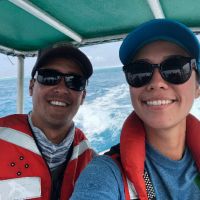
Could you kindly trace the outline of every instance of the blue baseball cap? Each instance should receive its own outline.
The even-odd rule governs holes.
[[[196,36],[188,27],[181,23],[173,20],[165,19],[154,19],[152,20],[142,24],[135,29],[127,35],[127,36],[123,41],[119,51],[119,55],[121,62],[125,65],[129,63],[137,52],[140,49],[145,45],[154,41],[160,40],[164,40],[169,41],[176,44],[180,46],[193,56],[196,59],[197,63],[199,63],[200,53],[200,44]],[[200,68],[199,64],[198,64],[198,70],[200,73]]]

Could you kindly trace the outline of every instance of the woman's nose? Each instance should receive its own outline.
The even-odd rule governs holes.
[[[153,75],[151,80],[147,86],[147,88],[152,90],[153,89],[159,88],[162,89],[166,89],[168,88],[168,84],[167,83],[162,77],[159,71],[159,69],[155,68],[157,69],[154,69]]]

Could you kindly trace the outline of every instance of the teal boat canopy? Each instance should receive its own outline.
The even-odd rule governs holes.
[[[1,26],[0,31],[0,52],[6,54],[32,56],[36,54],[37,50],[46,46],[56,43],[73,43],[79,47],[88,45],[120,40],[124,38],[126,34],[142,23],[154,18],[166,18],[178,20],[191,28],[194,32],[199,33],[200,31],[200,0],[194,0],[123,0],[57,0],[0,0],[0,22]]]

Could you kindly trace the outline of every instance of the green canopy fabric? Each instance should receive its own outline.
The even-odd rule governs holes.
[[[0,0],[0,51],[7,54],[16,54],[20,53],[25,55],[31,54],[39,49],[52,44],[57,43],[69,42],[81,46],[123,39],[124,36],[138,25],[153,18],[160,18],[164,17],[178,20],[190,27],[196,32],[200,32],[200,0],[125,0],[30,0]],[[75,39],[46,21],[43,15],[60,25],[60,29],[64,28],[64,29],[68,28],[74,33],[78,35],[79,39]],[[39,16],[36,15],[38,11]]]

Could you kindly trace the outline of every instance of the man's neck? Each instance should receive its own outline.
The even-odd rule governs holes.
[[[37,127],[40,128],[48,139],[49,140],[53,143],[56,144],[58,144],[64,140],[68,133],[70,129],[70,128],[63,127],[58,129],[57,128],[47,127],[43,127],[45,128]]]
[[[55,144],[58,144],[63,141],[66,137],[68,133],[73,125],[73,122],[69,123],[66,122],[65,124],[52,124],[45,121],[39,121],[32,116],[30,115],[31,120],[33,125],[34,126],[38,128],[44,133],[48,140]]]

